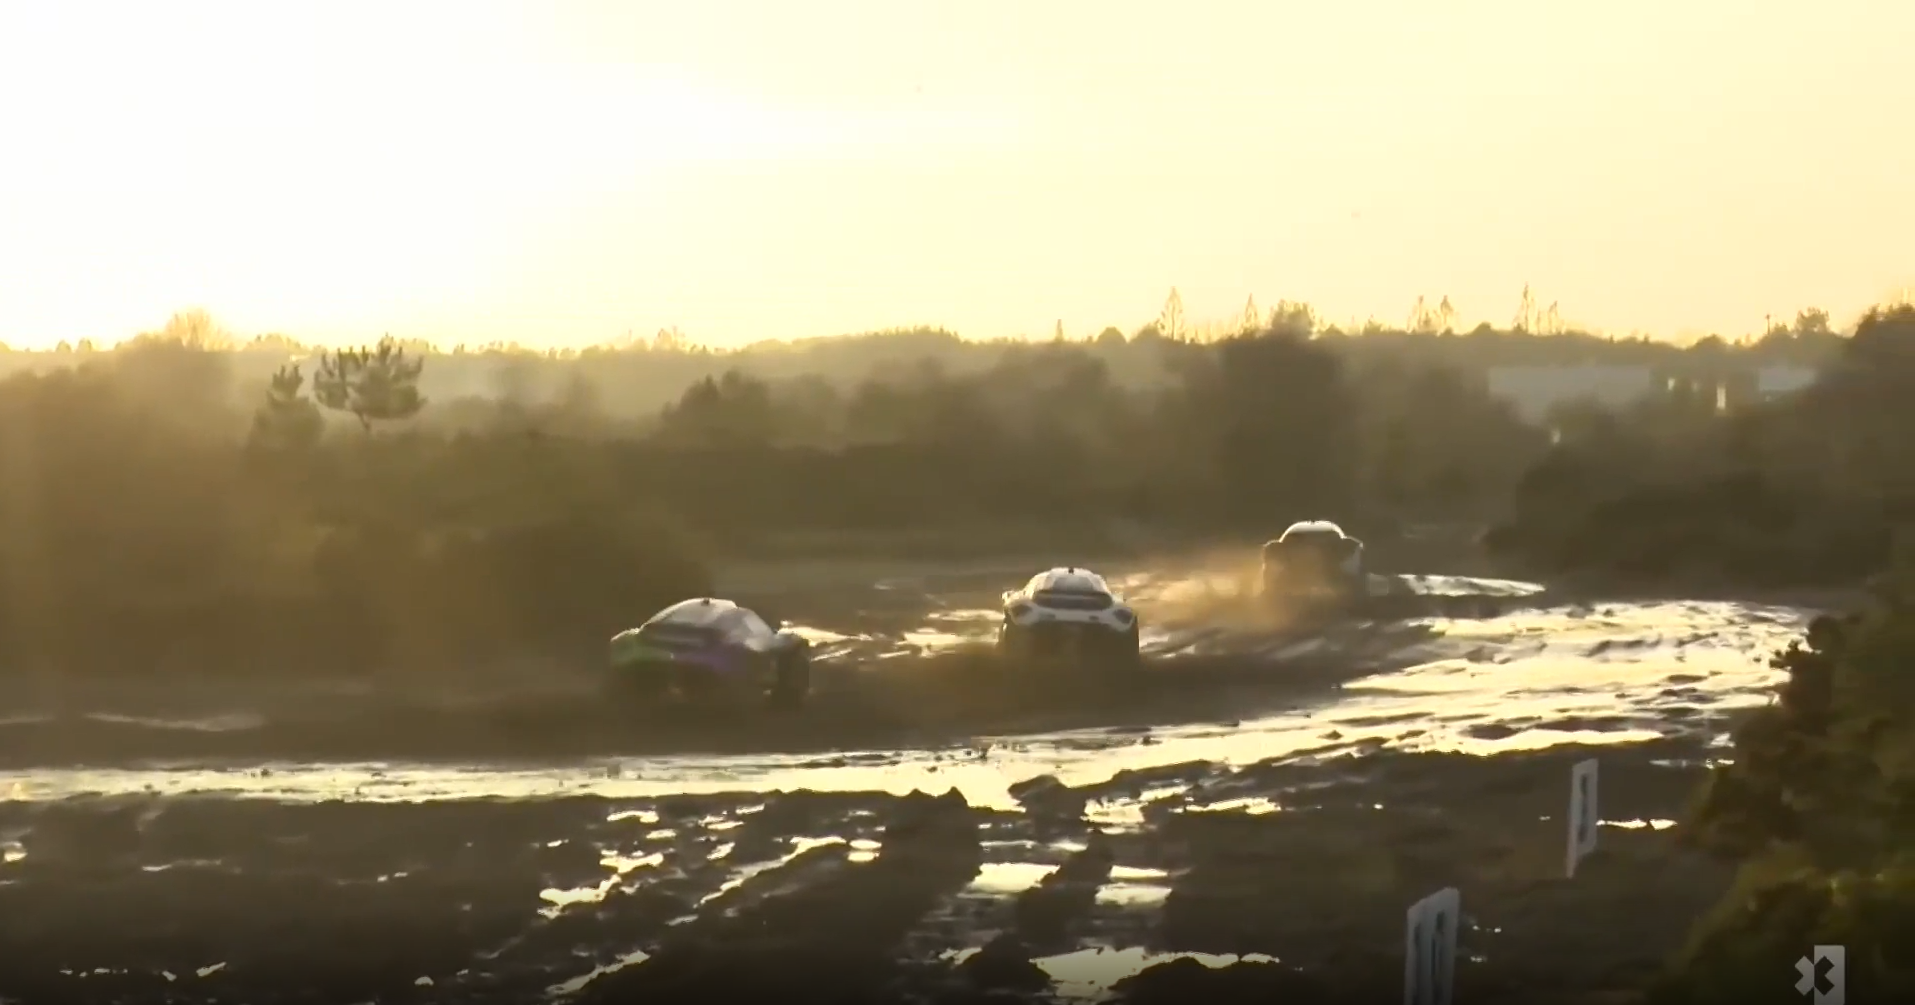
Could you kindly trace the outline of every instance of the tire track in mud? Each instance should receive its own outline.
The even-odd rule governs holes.
[[[1022,811],[980,809],[956,795],[797,792],[607,800],[590,797],[384,805],[157,798],[0,804],[0,826],[24,851],[0,870],[0,997],[71,1002],[171,996],[221,1002],[524,1002],[551,994],[581,1002],[702,1000],[709,995],[803,1001],[980,1000],[1117,990],[1125,1001],[1358,1000],[1392,990],[1403,905],[1436,884],[1459,884],[1475,926],[1464,932],[1470,988],[1510,988],[1521,982],[1598,985],[1639,978],[1727,877],[1675,852],[1666,830],[1615,826],[1675,812],[1696,782],[1695,745],[1672,742],[1604,753],[1605,809],[1616,815],[1585,881],[1561,881],[1559,813],[1567,767],[1587,749],[1493,758],[1395,752],[1326,760],[1287,758],[1239,769],[1191,761],[1074,785],[1042,776],[1017,787]]]
[[[890,808],[875,859],[854,863],[848,844],[815,846],[707,906],[707,910],[668,937],[648,959],[594,980],[580,993],[580,1002],[601,1003],[635,1000],[693,1000],[730,994],[734,1000],[839,1001],[870,1000],[898,975],[896,952],[917,923],[974,878],[979,866],[978,819],[955,790],[940,798],[922,794],[898,800]]]

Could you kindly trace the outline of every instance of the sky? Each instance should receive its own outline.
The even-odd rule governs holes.
[[[1915,284],[1915,78],[1902,58],[1915,31],[1915,5],[1897,0],[1623,0],[1594,5],[1511,0],[1018,0],[673,0],[139,2],[0,0],[0,343],[120,340],[198,306],[241,335],[273,332],[333,345],[392,335],[446,342],[584,345],[671,327],[713,346],[935,323],[976,338],[1139,327],[1177,287],[1193,322],[1239,317],[1246,298],[1305,300],[1330,320],[1404,321],[1417,296],[1449,297],[1465,321],[1509,322],[1525,283],[1572,322],[1611,333],[1742,334],[1810,305],[1844,319]]]

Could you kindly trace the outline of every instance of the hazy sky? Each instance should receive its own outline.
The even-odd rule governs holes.
[[[1525,281],[1569,318],[1610,331],[1742,333],[1807,304],[1847,316],[1915,282],[1915,79],[1906,62],[1915,9],[1907,0],[1308,0],[948,0],[721,0],[164,3],[0,0],[0,341],[116,340],[200,305],[242,334],[273,330],[325,342],[393,334],[447,341],[594,342],[671,325],[714,345],[935,322],[975,337],[1138,326],[1179,286],[1192,319],[1234,317],[1247,297],[1305,299],[1330,318],[1404,319],[1416,295],[1449,295],[1467,320],[1509,321]]]

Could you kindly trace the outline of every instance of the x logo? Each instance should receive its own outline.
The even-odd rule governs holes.
[[[1845,953],[1841,946],[1817,946],[1811,955],[1800,958],[1795,965],[1799,978],[1795,985],[1798,994],[1813,998],[1817,1005],[1843,1005],[1845,997],[1844,965]]]

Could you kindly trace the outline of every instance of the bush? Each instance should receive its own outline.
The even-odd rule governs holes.
[[[1751,715],[1734,734],[1734,761],[1714,769],[1695,806],[1687,833],[1698,847],[1743,863],[1737,886],[1698,928],[1658,993],[1662,1002],[1696,1005],[1785,999],[1794,982],[1793,962],[1816,944],[1846,945],[1850,1000],[1875,1001],[1915,993],[1915,564],[1904,561],[1876,583],[1872,601],[1856,614],[1821,618],[1773,662],[1788,675],[1774,704]]]

